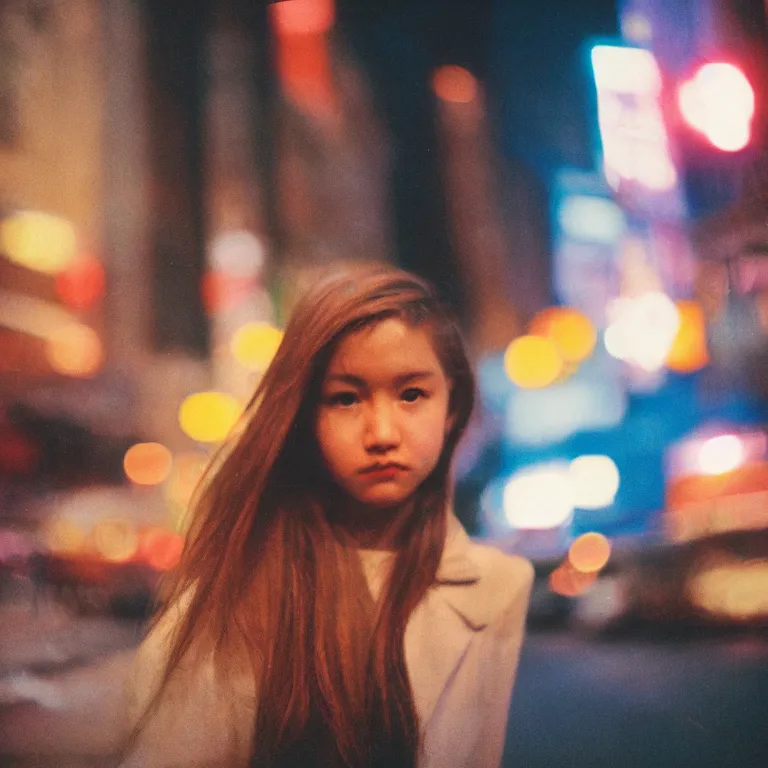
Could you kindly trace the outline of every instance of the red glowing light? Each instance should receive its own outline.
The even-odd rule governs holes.
[[[549,587],[552,592],[567,597],[576,597],[588,589],[595,583],[597,576],[595,572],[582,572],[577,570],[567,561],[558,566],[550,575],[549,580]]]
[[[334,19],[334,0],[290,0],[290,2],[280,2],[270,5],[270,12],[273,24],[278,34],[307,34],[324,33],[332,26]]]
[[[205,311],[210,315],[226,309],[230,309],[239,304],[252,294],[258,284],[254,276],[245,276],[231,275],[221,272],[209,271],[202,276],[200,287],[202,300]]]
[[[449,65],[438,68],[432,76],[432,86],[437,96],[444,101],[452,103],[471,103],[477,96],[477,80],[470,72],[460,66]]]
[[[278,39],[277,60],[277,68],[284,93],[299,108],[311,115],[321,117],[327,117],[333,114],[337,106],[332,74],[331,58],[327,39],[323,33],[318,33],[295,35],[286,35]]]
[[[142,532],[139,554],[152,568],[162,571],[167,571],[176,566],[183,551],[184,539],[180,534],[161,528],[150,528]]]
[[[55,281],[56,292],[64,303],[76,310],[85,310],[91,308],[103,297],[105,288],[105,273],[101,262],[93,256],[84,255],[79,257],[74,261],[62,272],[57,275]]]

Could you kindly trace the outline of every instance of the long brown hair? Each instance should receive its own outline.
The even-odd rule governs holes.
[[[408,273],[387,267],[338,271],[317,282],[296,305],[285,330],[284,339],[249,404],[238,438],[228,448],[200,493],[185,550],[169,584],[166,610],[184,595],[191,596],[174,635],[163,683],[191,652],[211,653],[223,681],[244,653],[259,690],[251,766],[275,768],[287,766],[415,766],[419,755],[419,725],[405,662],[403,640],[407,619],[434,581],[445,540],[451,459],[469,418],[474,402],[474,379],[456,322],[429,284]],[[454,419],[437,466],[416,492],[414,505],[380,600],[374,607],[357,555],[341,545],[329,523],[327,483],[318,458],[313,426],[319,386],[337,342],[347,334],[391,316],[413,325],[426,324],[433,334],[435,349],[451,385],[450,407]]]

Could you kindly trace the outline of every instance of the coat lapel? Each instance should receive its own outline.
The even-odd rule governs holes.
[[[404,650],[416,707],[423,727],[427,724],[435,709],[442,693],[457,671],[473,637],[486,626],[488,621],[487,610],[481,595],[481,570],[469,555],[470,539],[452,513],[449,517],[448,533],[435,584],[414,611],[409,620],[404,639]]]

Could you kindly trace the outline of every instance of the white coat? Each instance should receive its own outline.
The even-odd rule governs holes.
[[[404,639],[405,658],[423,734],[423,750],[419,768],[496,768],[501,762],[510,699],[518,663],[533,575],[529,561],[471,541],[457,519],[451,514],[446,542],[434,586],[410,616]],[[213,668],[197,665],[172,682],[158,708],[124,758],[120,768],[246,768],[251,745],[255,708],[254,686],[243,678],[223,687],[214,677]],[[127,686],[128,720],[132,725],[149,700],[163,665],[172,618],[159,626],[141,645]]]

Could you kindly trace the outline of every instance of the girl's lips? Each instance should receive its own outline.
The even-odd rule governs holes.
[[[393,479],[399,474],[405,471],[405,467],[399,465],[391,464],[378,467],[371,467],[362,471],[363,475],[374,480],[382,480]]]

